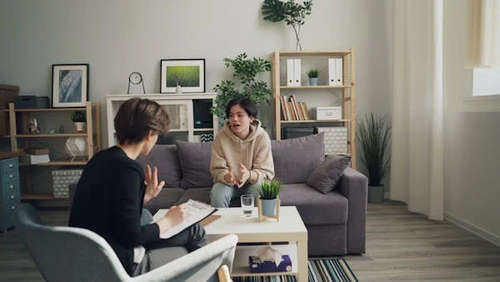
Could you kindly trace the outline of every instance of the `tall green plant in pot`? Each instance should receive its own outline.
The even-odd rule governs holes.
[[[223,60],[227,68],[233,68],[234,72],[233,76],[239,80],[238,83],[229,80],[225,80],[215,86],[214,91],[218,93],[215,100],[215,106],[211,108],[211,112],[217,116],[222,120],[226,119],[225,109],[228,102],[235,98],[247,98],[251,100],[257,105],[263,102],[270,104],[269,98],[272,92],[267,83],[263,81],[257,80],[257,76],[262,73],[271,71],[271,62],[260,58],[249,58],[245,52],[241,54],[237,55],[235,59],[225,58]]]
[[[358,145],[361,151],[360,157],[361,164],[369,180],[368,202],[372,203],[378,203],[383,202],[384,188],[382,182],[388,173],[390,168],[390,142],[392,129],[389,115],[378,116],[372,113],[358,119],[357,124],[357,130],[356,134]]]

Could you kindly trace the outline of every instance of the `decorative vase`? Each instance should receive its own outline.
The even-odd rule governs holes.
[[[368,202],[371,203],[382,203],[384,198],[384,186],[369,186],[368,189]]]
[[[76,132],[83,132],[85,131],[86,123],[87,122],[74,122]]]
[[[316,77],[311,77],[313,78],[309,78],[309,85],[312,86],[317,86],[318,84],[318,78]]]
[[[182,89],[181,85],[176,85],[176,92],[174,93],[178,94],[182,94]]]

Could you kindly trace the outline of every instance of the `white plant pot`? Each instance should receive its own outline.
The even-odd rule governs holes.
[[[76,132],[84,132],[86,127],[86,122],[74,122]]]

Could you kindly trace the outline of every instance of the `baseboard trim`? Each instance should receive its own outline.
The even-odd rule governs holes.
[[[474,225],[447,212],[444,212],[444,219],[470,232],[490,242],[495,245],[500,247],[500,236],[499,236],[481,228]]]

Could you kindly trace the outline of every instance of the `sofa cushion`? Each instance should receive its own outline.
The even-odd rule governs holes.
[[[213,184],[213,177],[210,172],[210,165],[212,142],[202,143],[195,143],[191,142],[177,141],[176,143],[179,156],[179,159],[182,170],[183,177],[180,183],[180,188],[196,188],[211,187]]]
[[[333,190],[341,178],[344,171],[348,166],[350,162],[350,157],[346,156],[338,155],[329,155],[311,174],[307,180],[307,184],[312,187],[317,189],[321,193],[325,194]]]
[[[182,177],[182,173],[176,146],[174,145],[155,145],[147,156],[141,156],[136,160],[144,166],[147,164],[158,167],[158,181],[166,181],[164,188],[170,188],[174,187],[179,188]]]
[[[279,179],[283,184],[300,183],[305,183],[310,175],[314,170],[324,159],[324,154],[323,133],[303,137],[283,140],[271,140],[273,157],[275,172],[275,178]]]
[[[348,216],[348,200],[336,190],[326,194],[322,194],[315,189],[303,183],[304,184],[289,184],[285,185],[280,192],[281,206],[296,206],[303,220],[306,225],[325,225],[346,224]]]
[[[178,201],[178,204],[186,202],[190,199],[198,201],[205,203],[210,204],[210,195],[211,187],[206,187],[208,188],[194,188],[186,189]]]

